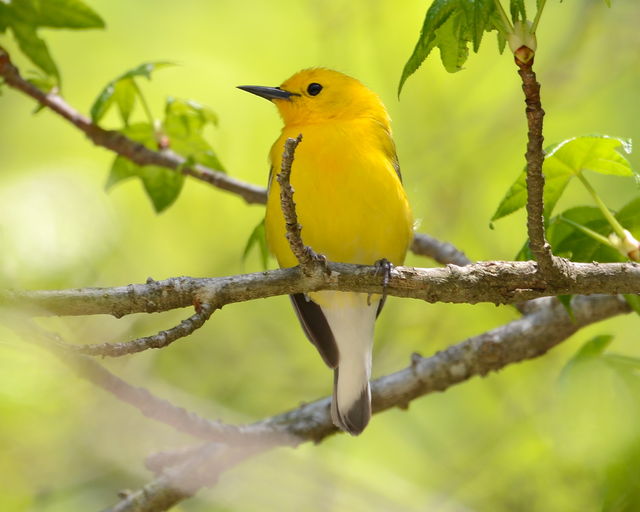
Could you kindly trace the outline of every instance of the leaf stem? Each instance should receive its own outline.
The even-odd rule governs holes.
[[[578,171],[577,176],[590,194],[606,219],[607,220],[618,237],[623,240],[627,238],[625,230],[611,212],[588,181],[582,172]]]
[[[539,3],[535,18],[531,27],[530,32],[535,34],[537,27],[546,4],[546,0],[539,0]]]
[[[505,34],[513,33],[514,29],[500,1],[501,0],[494,0],[496,7],[504,25],[505,30]]]
[[[617,248],[608,238],[593,230],[572,220],[561,215],[559,215],[557,219],[574,227],[588,236],[601,243],[602,244],[617,250]]]

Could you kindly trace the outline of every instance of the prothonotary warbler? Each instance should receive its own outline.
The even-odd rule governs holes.
[[[280,169],[285,139],[302,134],[303,138],[296,150],[291,172],[291,178],[303,242],[331,261],[371,265],[384,260],[396,265],[402,264],[413,236],[411,212],[403,186],[388,114],[379,97],[359,81],[336,71],[320,68],[299,71],[279,87],[243,86],[239,88],[273,101],[284,122],[282,133],[270,150],[271,167],[265,221],[267,244],[282,268],[298,265],[285,236],[286,231],[280,200],[280,186],[275,178]],[[334,369],[334,385],[331,414],[334,425],[353,435],[361,434],[371,417],[371,394],[369,385],[374,326],[381,304],[381,297],[349,292],[321,291],[292,295],[291,299],[304,331],[329,367]]]

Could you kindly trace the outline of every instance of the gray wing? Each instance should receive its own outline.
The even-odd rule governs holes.
[[[308,338],[315,346],[326,364],[331,368],[336,368],[339,363],[339,351],[333,334],[325,316],[320,307],[312,301],[307,299],[304,294],[294,294],[290,296],[293,305],[304,331]]]
[[[339,361],[339,351],[330,327],[320,307],[312,301],[307,299],[304,294],[292,294],[290,297],[295,311],[303,329],[307,337],[317,349],[326,364],[331,368],[337,368]],[[268,180],[268,187],[270,187],[274,174],[274,169],[271,165]]]

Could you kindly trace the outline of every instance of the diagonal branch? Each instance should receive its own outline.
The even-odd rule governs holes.
[[[266,199],[266,191],[262,188],[231,177],[218,170],[211,169],[199,164],[188,164],[185,158],[169,150],[154,151],[116,131],[105,130],[80,113],[71,106],[60,96],[52,92],[45,93],[23,78],[11,61],[8,53],[0,47],[0,76],[4,78],[6,84],[33,98],[41,105],[47,107],[71,123],[82,132],[95,144],[106,148],[130,160],[139,165],[154,165],[168,168],[196,178],[206,182],[218,188],[231,192],[240,196],[248,203],[264,203]]]
[[[6,323],[26,340],[48,351],[70,368],[80,377],[113,395],[118,399],[138,409],[144,416],[172,427],[178,431],[186,433],[197,438],[232,445],[244,446],[277,442],[280,445],[290,445],[299,443],[284,432],[275,432],[271,429],[231,425],[207,419],[193,412],[177,406],[153,394],[145,388],[133,386],[115,375],[93,359],[86,356],[70,352],[68,348],[70,345],[61,340],[59,336],[38,327],[31,322],[11,316]]]
[[[487,332],[458,343],[428,358],[413,354],[411,363],[407,368],[375,380],[371,382],[373,412],[377,413],[393,407],[407,407],[410,401],[429,393],[443,391],[474,376],[483,376],[493,371],[497,371],[511,364],[538,357],[566,339],[583,327],[617,315],[629,313],[631,307],[620,297],[600,296],[585,297],[579,295],[572,303],[574,318],[570,318],[565,308],[557,303]],[[335,431],[329,415],[330,398],[325,398],[254,424],[263,428],[274,428],[292,435],[317,442]]]
[[[186,159],[168,150],[154,151],[116,131],[102,129],[70,105],[60,96],[54,93],[46,93],[22,77],[11,61],[8,53],[0,46],[0,75],[9,86],[34,99],[41,105],[48,108],[68,121],[81,131],[94,143],[130,160],[139,165],[154,165],[174,170],[205,182],[222,190],[238,195],[249,203],[266,204],[266,189],[234,178],[217,170],[211,169],[200,164],[186,165]],[[461,264],[457,250],[449,244],[443,243],[425,235],[416,234],[413,252],[430,257],[441,263]]]
[[[205,324],[216,308],[209,304],[201,304],[195,313],[175,326],[169,329],[161,331],[153,335],[139,338],[125,342],[108,342],[96,344],[82,345],[75,345],[61,342],[60,347],[65,350],[79,354],[88,355],[96,355],[114,357],[118,357],[140,352],[149,349],[159,349],[168,346],[175,341],[188,336]]]
[[[568,338],[580,328],[613,316],[630,312],[629,306],[620,298],[603,296],[576,297],[573,302],[574,319],[570,318],[563,306],[559,304],[539,310],[522,318],[452,346],[426,359],[414,353],[410,366],[400,371],[380,378],[372,382],[373,412],[377,413],[393,407],[407,407],[410,401],[432,392],[441,391],[478,375],[482,376],[514,363],[538,357]],[[158,466],[163,468],[163,474],[110,509],[110,511],[166,510],[179,501],[197,492],[198,487],[214,484],[220,473],[220,455],[216,446],[206,445],[201,449],[182,451],[176,455],[164,454]],[[247,429],[257,428],[289,435],[285,438],[318,442],[337,431],[330,418],[330,398],[325,398],[251,425]],[[275,446],[271,444],[255,445],[247,452],[229,450],[230,463],[226,467],[230,467],[245,458],[267,450]],[[187,491],[175,483],[178,478],[193,485]],[[163,506],[157,498],[166,495],[173,496]],[[173,471],[174,480],[167,480],[167,471]],[[166,467],[174,459],[179,465]],[[152,502],[156,508],[143,507]],[[145,493],[149,493],[149,500],[144,499]],[[212,464],[218,471],[210,470]],[[209,475],[203,481],[202,474]]]
[[[107,508],[102,512],[155,512],[168,510],[181,501],[193,495],[201,488],[215,484],[222,473],[250,457],[266,451],[267,447],[251,447],[231,448],[218,444],[212,443],[198,447],[192,454],[177,465],[161,469],[159,476],[138,490],[126,492],[124,498],[112,507]]]

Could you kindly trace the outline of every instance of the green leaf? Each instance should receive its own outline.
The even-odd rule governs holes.
[[[559,377],[560,382],[567,382],[568,377],[579,367],[584,367],[585,363],[593,362],[602,357],[603,353],[613,340],[613,335],[598,335],[586,342],[567,362],[560,372]]]
[[[104,28],[105,24],[101,17],[81,0],[50,0],[38,1],[30,0],[36,11],[35,23],[39,26],[55,28],[83,29],[88,28]]]
[[[53,76],[38,72],[34,72],[29,74],[27,80],[41,90],[45,92],[51,91],[58,84]],[[37,109],[45,108],[41,105]]]
[[[497,37],[498,49],[499,53],[502,54],[506,46],[507,41],[505,36],[504,36],[502,32],[498,31],[497,33]]]
[[[640,296],[636,294],[624,294],[623,297],[624,297],[626,301],[632,309],[634,311],[639,315],[640,315]]]
[[[266,270],[268,265],[268,259],[269,253],[266,240],[265,223],[264,219],[262,219],[253,230],[244,249],[242,256],[242,261],[245,262],[252,249],[257,246],[259,250],[260,260],[264,269]]]
[[[10,24],[10,18],[11,14],[8,6],[0,0],[0,33],[4,33]]]
[[[165,68],[175,64],[164,61],[143,63],[132,69],[125,72],[107,84],[100,93],[91,107],[90,112],[93,123],[98,123],[108,111],[115,101],[119,108],[120,114],[126,126],[134,106],[137,90],[133,79],[136,77],[144,77],[150,80],[153,71]]]
[[[184,137],[180,132],[176,133],[171,130],[166,130],[169,140],[169,147],[175,152],[188,159],[219,171],[224,172],[224,168],[211,147],[201,135],[197,134],[192,134]]]
[[[136,168],[140,166],[138,166],[126,158],[118,155],[111,166],[109,175],[105,184],[105,190],[109,191],[116,184],[129,178],[139,176],[139,172]]]
[[[534,259],[533,255],[530,249],[528,239],[527,239],[520,250],[516,255],[515,259],[518,261],[529,261]]]
[[[461,38],[465,38],[473,42],[473,50],[477,53],[479,49],[483,35],[487,25],[487,18],[492,16],[493,13],[497,15],[492,1],[477,1],[472,2],[462,2],[461,7],[463,11],[461,18],[461,27],[459,31]],[[466,50],[466,44],[461,39],[457,44],[465,47],[465,61],[468,54],[468,50]],[[465,33],[461,32],[464,30],[468,31]]]
[[[468,56],[468,44],[472,42],[474,51],[478,52],[483,34],[492,30],[499,30],[501,24],[494,0],[435,0],[427,10],[419,38],[413,51],[405,65],[401,77],[398,89],[399,95],[407,78],[417,70],[435,47],[440,48],[441,58],[447,71],[454,72],[461,69]]]
[[[616,250],[609,246],[604,245],[573,225],[563,221],[563,217],[574,223],[583,226],[605,237],[611,233],[611,227],[598,208],[583,206],[569,209],[553,219],[549,224],[547,231],[547,237],[556,254],[580,262],[616,262],[625,261],[624,257]]]
[[[640,197],[632,200],[620,209],[615,216],[616,218],[624,228],[630,231],[636,238],[640,238]]]
[[[398,89],[399,95],[407,78],[417,70],[428,56],[437,43],[435,31],[442,26],[455,10],[457,1],[436,1],[432,3],[427,11],[419,39],[410,57],[404,67]]]
[[[145,166],[140,168],[142,172],[141,178],[145,189],[155,209],[156,213],[160,213],[173,204],[181,192],[184,182],[184,175],[175,171],[163,167],[153,166]]]
[[[525,4],[524,0],[510,0],[510,10],[512,21],[515,22],[519,20],[523,21],[527,20]]]
[[[617,151],[621,149],[628,154],[631,150],[631,144],[628,140],[607,136],[592,135],[573,138],[548,148],[543,167],[545,178],[544,200],[545,204],[544,212],[547,219],[550,215],[570,180],[580,172],[588,170],[604,174],[620,176],[635,176],[627,159]],[[525,206],[527,197],[526,186],[526,166],[503,198],[491,220],[495,221]]]
[[[575,320],[575,317],[571,302],[573,295],[558,295],[557,298],[567,312],[569,316],[572,321]]]
[[[601,243],[579,229],[562,221],[564,217],[605,237],[611,234],[612,228],[599,209],[595,207],[577,207],[568,210],[553,219],[549,226],[547,233],[549,241],[557,254],[569,257],[574,261],[587,262],[595,261],[604,262],[619,262],[628,260],[616,250]],[[619,223],[636,237],[640,237],[640,198],[636,198],[627,203],[615,216]]]
[[[46,44],[37,34],[33,27],[25,23],[14,21],[11,26],[14,36],[22,52],[37,66],[43,71],[48,74],[55,77],[59,80],[59,73],[57,67],[50,54]]]
[[[40,38],[37,32],[38,27],[79,29],[104,27],[104,21],[81,0],[0,0],[0,33],[5,32],[7,28],[11,29],[20,49],[36,66],[59,82],[59,73],[56,65],[51,56],[45,41]]]
[[[606,135],[591,135],[572,138],[557,145],[545,160],[552,159],[554,165],[563,165],[575,175],[582,171],[587,170],[603,174],[622,176],[631,176],[635,175],[628,160],[616,150],[621,149],[626,153],[631,153],[631,140],[623,139]]]
[[[186,100],[170,97],[167,100],[165,108],[165,126],[175,131],[183,130],[185,134],[200,133],[207,124],[217,126],[218,120],[216,115],[210,107],[202,105],[192,100]]]
[[[446,70],[451,73],[461,70],[464,63],[468,56],[467,39],[462,34],[464,27],[461,18],[463,17],[457,13],[453,15],[437,30],[436,34],[439,45],[441,60]]]
[[[201,134],[207,124],[217,125],[217,118],[214,112],[209,108],[191,100],[184,100],[168,97],[165,109],[165,119],[163,123],[164,130],[169,139],[169,146],[172,150],[190,160],[218,170],[223,170],[223,167],[210,145]]]
[[[123,79],[127,78],[144,77],[151,81],[153,72],[162,69],[169,67],[175,66],[176,64],[171,62],[165,61],[155,61],[143,63],[136,67],[132,69],[127,71],[115,80]]]
[[[137,90],[133,81],[130,77],[126,79],[122,79],[117,81],[114,86],[113,97],[118,107],[119,112],[125,125],[128,125],[130,116],[135,104]]]
[[[107,190],[117,183],[132,177],[139,177],[157,213],[161,212],[174,203],[181,191],[184,183],[184,175],[173,170],[157,166],[140,166],[122,157],[116,157],[110,171],[106,186]],[[156,149],[156,137],[153,127],[149,124],[140,123],[129,126],[122,132],[132,139],[143,144],[151,149]]]
[[[568,258],[574,261],[583,262],[622,262],[627,260],[620,252],[596,239],[585,232],[584,228],[606,238],[612,233],[612,227],[602,214],[601,210],[596,207],[581,206],[569,209],[549,221],[547,228],[547,238],[554,250],[555,255]],[[615,216],[619,223],[635,237],[640,239],[640,198],[636,198],[627,203]],[[527,241],[516,256],[517,260],[532,260]],[[576,224],[582,227],[581,230]]]
[[[598,335],[586,342],[577,352],[572,359],[573,362],[578,362],[600,356],[613,340],[613,335]]]
[[[508,215],[518,210],[526,205],[527,194],[526,181],[526,172],[521,172],[515,181],[507,191],[491,219],[492,222]],[[548,203],[545,199],[545,205]]]
[[[34,29],[38,27],[38,17],[39,5],[36,4],[40,1],[38,0],[19,0],[17,1],[11,0],[7,2],[3,0],[9,13],[9,20],[10,18],[9,26],[12,26],[14,22],[28,24]]]
[[[640,369],[640,359],[635,357],[619,354],[606,354],[603,356],[606,362],[611,363],[615,367],[621,369],[627,369],[636,370]]]
[[[633,443],[625,443],[624,449],[605,466],[599,469],[603,476],[602,485],[602,503],[597,512],[632,512],[640,509],[640,476],[637,470],[640,465],[640,443],[636,439]],[[611,436],[611,432],[607,432],[607,436]],[[635,392],[630,396],[636,396]]]
[[[90,114],[93,123],[98,123],[104,116],[114,101],[115,85],[112,81],[100,93],[90,108]]]

